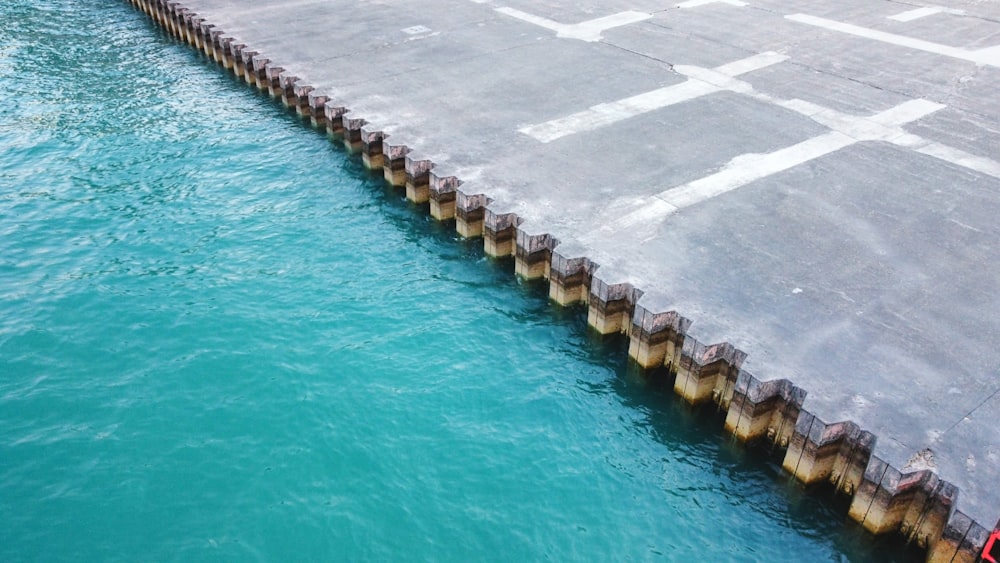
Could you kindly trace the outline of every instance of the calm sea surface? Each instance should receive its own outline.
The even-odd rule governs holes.
[[[716,414],[687,410],[669,391],[629,374],[620,344],[589,338],[581,311],[550,306],[541,288],[516,283],[509,264],[484,260],[479,243],[460,240],[301,122],[157,30],[125,2],[3,0],[0,4],[0,442],[0,561],[311,561],[452,560],[876,561],[914,558],[897,544],[871,538],[846,521],[846,507],[828,494],[805,494],[768,455],[731,444]]]

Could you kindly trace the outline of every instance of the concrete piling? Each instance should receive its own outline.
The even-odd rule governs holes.
[[[934,475],[933,478],[936,483],[931,489],[925,488],[919,491],[906,514],[900,527],[900,531],[909,541],[914,542],[922,549],[928,549],[935,543],[939,541],[943,530],[954,507],[958,494],[958,487]]]
[[[295,80],[292,85],[291,93],[287,95],[287,101],[283,99],[287,106],[294,109],[298,117],[303,118],[307,118],[311,116],[309,101],[309,94],[316,88],[307,84],[300,80]]]
[[[342,142],[345,149],[351,154],[358,154],[363,150],[362,127],[367,124],[366,120],[362,118],[354,116],[344,115],[342,118],[342,136],[343,134]]]
[[[851,496],[858,489],[870,460],[875,441],[874,435],[861,429],[854,423],[849,421],[827,424],[808,411],[801,411],[796,422],[783,462],[783,468],[804,484],[830,482],[838,491]]]
[[[325,105],[329,97],[314,90],[310,90],[307,96],[307,103],[309,119],[312,127],[325,133],[327,129],[327,120],[325,112]]]
[[[362,162],[366,169],[371,170],[382,171],[384,166],[383,141],[385,136],[383,132],[372,125],[366,123],[361,126],[359,134],[361,143],[361,152]]]
[[[348,110],[342,106],[331,104],[328,99],[324,106],[324,112],[326,120],[326,128],[328,137],[332,140],[338,142],[343,140],[345,136],[344,129],[344,116]]]
[[[264,88],[262,88],[271,98],[280,99],[284,89],[283,78],[285,71],[283,67],[273,63],[268,63],[264,69]]]
[[[786,448],[790,441],[799,412],[806,395],[805,391],[797,387],[785,379],[761,381],[747,371],[739,370],[729,403],[725,421],[725,429],[740,441],[753,442],[764,439],[768,442],[782,448]]]
[[[194,46],[193,27],[199,19],[195,14],[189,11],[185,11],[181,16],[180,28],[181,32],[181,40],[189,45]]]
[[[484,230],[486,209],[491,200],[484,194],[469,193],[464,190],[457,190],[455,213],[456,230],[459,235],[465,238],[475,238],[484,236]],[[466,190],[469,185],[465,185]]]
[[[386,182],[395,187],[405,187],[406,183],[406,156],[410,151],[409,147],[404,144],[388,139],[383,142],[383,174]]]
[[[178,39],[183,42],[193,46],[193,41],[189,33],[191,22],[197,15],[189,10],[183,10],[178,13]]]
[[[166,9],[165,18],[167,25],[168,32],[177,39],[181,39],[181,31],[182,13],[187,10],[178,4],[168,4]]]
[[[221,65],[223,64],[223,60],[221,46],[221,42],[223,34],[223,30],[217,29],[214,26],[205,33],[205,55],[211,60]]]
[[[231,64],[230,69],[238,80],[243,80],[244,78],[245,70],[242,53],[246,46],[245,44],[237,42],[235,39],[228,43],[228,56],[231,60]]]
[[[298,112],[298,98],[295,92],[295,86],[298,79],[297,77],[290,75],[286,72],[282,72],[279,76],[276,84],[277,98],[281,101],[282,105],[292,111]]]
[[[408,151],[404,158],[405,185],[406,199],[414,203],[420,204],[428,202],[430,198],[430,172],[434,165],[432,161],[417,154],[412,151]]]
[[[263,55],[253,54],[251,63],[248,67],[248,71],[250,75],[249,83],[265,93],[269,93],[269,82],[266,73],[266,68],[271,62],[269,58]]]
[[[461,183],[457,176],[450,175],[443,171],[441,172],[431,169],[429,180],[430,215],[438,221],[447,221],[455,218],[456,212],[457,191]]]
[[[728,408],[742,364],[747,355],[726,342],[706,346],[694,339],[681,336],[679,344],[674,346],[672,358],[677,373],[674,385],[674,391],[692,405],[704,403],[711,400],[718,405]]]
[[[222,61],[217,50],[217,43],[223,33],[222,31],[214,26],[209,26],[204,29],[202,34],[203,38],[203,52],[206,57],[214,62],[219,63]]]
[[[560,305],[565,306],[575,303],[586,303],[589,296],[591,277],[596,267],[587,257],[572,254],[573,248],[564,244],[551,251],[549,274],[549,298]]]
[[[194,28],[195,48],[208,58],[210,57],[210,35],[215,26],[203,20]]]
[[[515,247],[514,251],[515,263],[515,274],[526,280],[549,279],[551,262],[551,253],[559,242],[548,233],[534,234],[522,224],[515,231]]]
[[[226,37],[223,41],[223,49],[224,65],[226,69],[230,71],[238,78],[242,78],[243,71],[242,64],[242,59],[240,54],[244,45],[232,37]]]
[[[967,515],[959,510],[955,510],[934,543],[929,546],[927,561],[931,563],[974,563],[980,561],[983,548],[990,535],[990,531],[977,523]],[[996,529],[1000,529],[999,521]]]
[[[848,514],[875,535],[898,531],[909,540],[917,542],[920,547],[926,548],[931,544],[939,541],[957,494],[957,488],[943,480],[930,470],[923,469],[905,473],[891,466],[876,456],[872,456],[859,487],[852,499]]]
[[[213,46],[213,50],[215,61],[226,70],[232,70],[233,62],[229,52],[229,44],[233,42],[235,38],[225,35],[221,31],[214,37]]]
[[[260,55],[258,51],[245,47],[240,53],[242,64],[243,73],[242,77],[243,81],[252,87],[258,87],[256,79],[256,72],[254,66],[254,58]]]
[[[484,238],[484,247],[486,255],[495,258],[512,256],[514,252],[516,227],[521,221],[517,214],[499,212],[487,207],[484,216],[482,233]]]
[[[599,270],[592,275],[588,303],[588,325],[600,334],[605,335],[626,332],[632,327],[631,319],[635,305],[642,293],[627,282],[619,282],[605,271]]]
[[[691,324],[690,320],[683,317],[675,311],[658,312],[645,306],[648,296],[644,294],[635,307],[631,321],[632,325],[629,338],[629,357],[644,369],[653,369],[664,367],[671,373],[676,373],[679,357],[678,353],[683,347],[686,333]]]

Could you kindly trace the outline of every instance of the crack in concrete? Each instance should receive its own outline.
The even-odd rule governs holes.
[[[1000,386],[995,391],[985,398],[977,405],[974,407],[967,413],[961,417],[948,428],[938,436],[935,438],[935,442],[941,440],[946,435],[956,428],[960,424],[971,417],[976,411],[980,409],[1000,394]]]

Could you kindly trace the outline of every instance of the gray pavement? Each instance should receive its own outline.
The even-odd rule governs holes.
[[[583,248],[586,256],[695,322],[690,333],[703,343],[727,340],[749,354],[744,367],[761,380],[788,378],[808,392],[803,408],[827,422],[852,420],[878,437],[874,453],[899,469],[918,451],[930,448],[938,475],[960,487],[958,507],[988,529],[1000,518],[1000,227],[1000,5],[995,1],[902,2],[862,0],[569,1],[521,0],[387,0],[377,1],[185,0],[183,4],[351,110],[464,182],[463,192],[489,194],[498,209],[516,211],[530,228]]]

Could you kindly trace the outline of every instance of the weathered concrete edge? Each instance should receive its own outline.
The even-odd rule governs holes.
[[[927,561],[978,561],[993,529],[1000,529],[1000,520],[990,529],[957,509],[958,488],[929,470],[901,471],[873,454],[876,437],[850,421],[825,422],[801,407],[807,393],[787,380],[762,381],[741,367],[747,355],[729,343],[702,344],[687,332],[692,322],[669,308],[669,299],[634,288],[623,273],[605,269],[587,257],[582,248],[564,244],[546,232],[534,232],[517,213],[496,207],[488,197],[446,170],[435,170],[435,164],[359,116],[348,116],[349,108],[288,73],[276,62],[213,25],[175,0],[128,0],[168,32],[197,49],[252,86],[267,92],[360,157],[368,169],[382,169],[386,182],[406,189],[407,200],[429,204],[431,216],[440,221],[455,219],[457,233],[464,237],[483,237],[486,254],[495,257],[514,256],[515,273],[523,278],[548,280],[550,299],[560,304],[584,303],[588,309],[588,325],[601,334],[624,333],[629,339],[629,356],[645,369],[665,368],[676,376],[673,390],[691,404],[712,402],[725,412],[725,429],[743,442],[763,441],[785,450],[783,468],[805,484],[828,483],[852,498],[848,515],[874,534],[897,532],[927,550]]]

